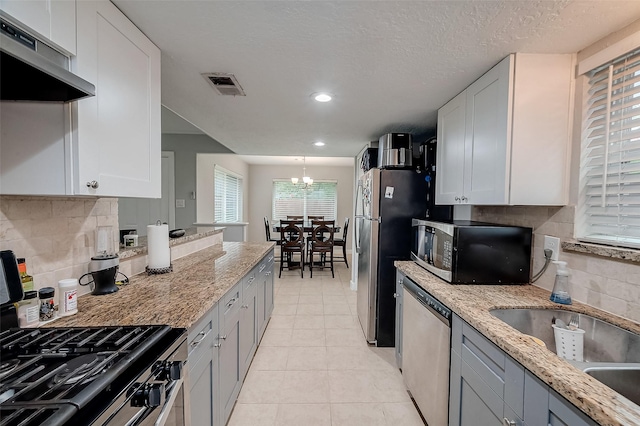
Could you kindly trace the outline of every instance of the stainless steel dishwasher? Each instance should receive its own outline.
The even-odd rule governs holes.
[[[403,368],[402,373],[405,383],[415,402],[429,426],[446,426],[448,421],[449,380],[450,362],[451,320],[451,310],[444,305],[411,280],[405,277],[403,281],[403,299],[402,364]]]

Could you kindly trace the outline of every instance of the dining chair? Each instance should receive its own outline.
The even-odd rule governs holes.
[[[303,232],[302,228],[292,223],[284,225],[281,220],[280,235],[280,244],[281,250],[279,275],[280,278],[285,262],[288,270],[300,268],[301,274],[301,278],[303,278],[304,263],[305,255],[305,245]],[[298,263],[293,261],[293,256],[298,252],[300,256],[300,262]]]
[[[265,215],[264,220],[265,229],[266,237],[266,241],[269,242],[276,242],[277,245],[279,245],[280,241],[279,239],[273,238],[272,239],[270,224],[268,219]]]
[[[335,278],[334,271],[333,255],[334,243],[333,237],[335,224],[335,221],[331,221],[313,221],[313,228],[311,236],[309,251],[309,263],[311,278],[313,277],[314,257],[314,253],[320,254],[321,261],[318,265],[323,269],[326,265],[328,254],[332,277]]]
[[[293,215],[287,215],[287,220],[303,220],[304,218],[304,216],[300,215],[301,216]]]
[[[304,221],[301,219],[296,219],[294,220],[280,220],[280,229],[281,229],[289,225],[294,225],[298,227],[302,230],[304,230]]]
[[[338,247],[342,246],[342,257],[336,257],[335,260],[344,260],[345,263],[348,269],[349,267],[346,254],[346,246],[348,235],[349,218],[347,217],[345,220],[344,226],[342,230],[342,238],[334,239],[334,246]]]
[[[309,221],[315,221],[313,220],[320,221],[324,220],[324,215],[308,215],[307,217]]]

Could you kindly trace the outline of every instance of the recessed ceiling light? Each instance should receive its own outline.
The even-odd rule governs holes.
[[[312,95],[316,101],[321,102],[328,102],[332,100],[332,96],[330,94],[326,93],[315,93]]]
[[[315,146],[320,147],[325,146],[325,143],[321,141],[318,141],[314,143]]]

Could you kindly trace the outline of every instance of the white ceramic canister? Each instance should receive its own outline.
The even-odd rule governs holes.
[[[78,280],[74,278],[60,280],[58,283],[59,307],[58,314],[60,316],[69,316],[77,313],[77,290]]]

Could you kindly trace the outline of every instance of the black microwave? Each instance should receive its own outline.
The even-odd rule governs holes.
[[[520,284],[529,283],[531,267],[532,228],[509,226],[481,222],[456,220],[444,222],[414,219],[412,223],[414,235],[414,239],[411,257],[419,265],[443,279],[453,284]]]

